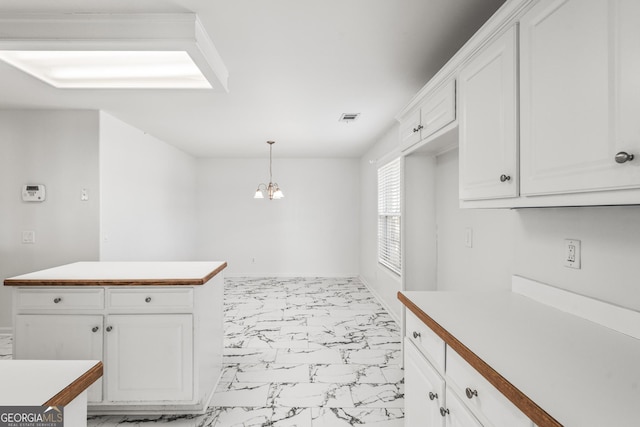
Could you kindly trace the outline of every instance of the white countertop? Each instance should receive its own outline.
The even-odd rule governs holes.
[[[0,406],[38,406],[50,401],[55,396],[64,391],[68,401],[72,400],[102,375],[102,365],[100,361],[90,360],[0,360]],[[97,365],[100,365],[100,375],[94,372]],[[53,406],[63,405],[67,403],[54,403]]]
[[[511,292],[408,292],[401,292],[421,310],[559,422],[568,427],[640,426],[640,340],[631,337]]]
[[[38,271],[6,279],[4,284],[14,286],[36,284],[42,283],[46,285],[65,284],[55,282],[89,282],[86,284],[96,284],[94,282],[101,282],[105,284],[149,284],[149,282],[185,282],[182,284],[202,284],[226,267],[226,262],[77,262],[74,263]]]

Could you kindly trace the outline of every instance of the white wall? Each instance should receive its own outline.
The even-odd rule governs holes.
[[[274,180],[280,185],[285,195],[282,200],[252,199],[258,184],[268,181],[268,158],[254,159],[198,159],[198,258],[204,260],[226,260],[229,265],[226,276],[355,276],[358,272],[359,167],[357,159],[280,159],[276,157],[273,161]]]
[[[401,305],[396,296],[401,287],[401,279],[387,269],[379,265],[377,261],[377,168],[380,163],[391,159],[397,155],[398,139],[398,126],[394,126],[360,159],[360,196],[361,200],[360,221],[360,277],[380,299],[394,317],[399,319],[401,314]]]
[[[515,257],[515,229],[516,211],[505,209],[494,210],[460,209],[458,195],[458,149],[437,157],[436,176],[436,218],[438,233],[437,248],[437,281],[439,290],[509,290]],[[465,246],[465,228],[472,228],[472,249]]]
[[[196,162],[195,158],[170,145],[131,126],[106,113],[100,112],[100,175],[101,197],[100,226],[101,234],[100,259],[104,261],[176,261],[193,259],[195,255],[196,210]]]
[[[510,210],[503,209],[463,210],[458,208],[457,191],[458,159],[457,150],[437,158],[438,281],[440,290],[479,290],[510,289],[511,274],[517,274],[561,288],[640,311],[640,289],[636,267],[640,257],[640,206],[557,208]],[[582,243],[582,269],[578,270],[563,267],[565,238],[579,239]],[[473,227],[474,246],[470,249],[464,246],[464,231],[465,227]]]
[[[72,262],[98,259],[99,243],[98,225],[99,207],[98,161],[98,115],[97,111],[0,110],[0,279]],[[21,186],[27,183],[37,183],[46,185],[47,197],[43,203],[27,203],[21,201]],[[0,328],[11,328],[11,293],[9,288],[0,287]],[[21,233],[24,229],[35,231],[36,244],[21,244]],[[88,190],[90,197],[89,201],[81,201],[81,192],[84,187]]]

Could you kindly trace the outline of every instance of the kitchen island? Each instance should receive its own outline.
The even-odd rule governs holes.
[[[204,413],[216,387],[222,368],[223,326],[223,273],[227,262],[79,262],[6,279],[3,285],[14,287],[14,359],[89,360],[103,360],[105,376],[88,389],[88,412],[94,414],[169,414]]]

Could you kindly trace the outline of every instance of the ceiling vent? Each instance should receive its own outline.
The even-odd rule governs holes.
[[[354,122],[359,117],[360,113],[343,113],[340,118],[339,121],[347,123]]]

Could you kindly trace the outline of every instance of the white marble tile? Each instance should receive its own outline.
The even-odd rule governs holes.
[[[356,407],[396,408],[404,408],[404,384],[356,384],[351,386],[351,393],[355,408]]]
[[[0,337],[0,360],[7,359],[12,359],[13,348],[12,350],[13,342],[12,335],[6,334],[2,334]]]
[[[386,380],[385,382],[390,383],[395,383],[404,382],[404,372],[403,368],[397,365],[391,365],[387,366],[383,366],[381,369],[383,375]]]
[[[277,382],[284,383],[306,383],[310,382],[310,366],[307,364],[279,364],[274,363],[270,364],[241,364],[236,367],[236,378],[238,382],[244,382],[273,383]]]
[[[269,396],[270,383],[248,383],[235,382],[227,384],[219,384],[213,396],[211,406],[236,406],[259,407],[263,407],[267,406],[267,400]]]
[[[223,364],[228,365],[234,363],[267,363],[274,362],[276,359],[278,351],[277,349],[266,349],[244,348],[225,348],[223,355]]]
[[[300,407],[318,407],[322,406],[341,407],[354,407],[349,387],[350,386],[341,384],[307,383],[294,383],[288,384],[284,384],[272,384],[269,396],[269,404],[275,406]]]
[[[318,408],[312,408],[312,427],[351,427],[355,426],[362,427],[404,427],[404,414],[402,409],[398,408],[391,408],[387,409],[377,408],[333,408],[322,407]]]
[[[383,374],[382,368],[378,366],[368,365],[344,364],[327,364],[323,365],[311,365],[311,381],[322,383],[341,383],[345,384],[368,383],[378,384],[389,382]]]
[[[276,358],[276,363],[285,364],[299,364],[303,363],[314,364],[325,364],[342,363],[342,359],[340,351],[336,349],[320,348],[322,349],[279,349]]]
[[[349,364],[353,363],[355,364],[384,365],[400,365],[402,356],[400,349],[364,349],[360,350],[341,350],[343,362]]]

